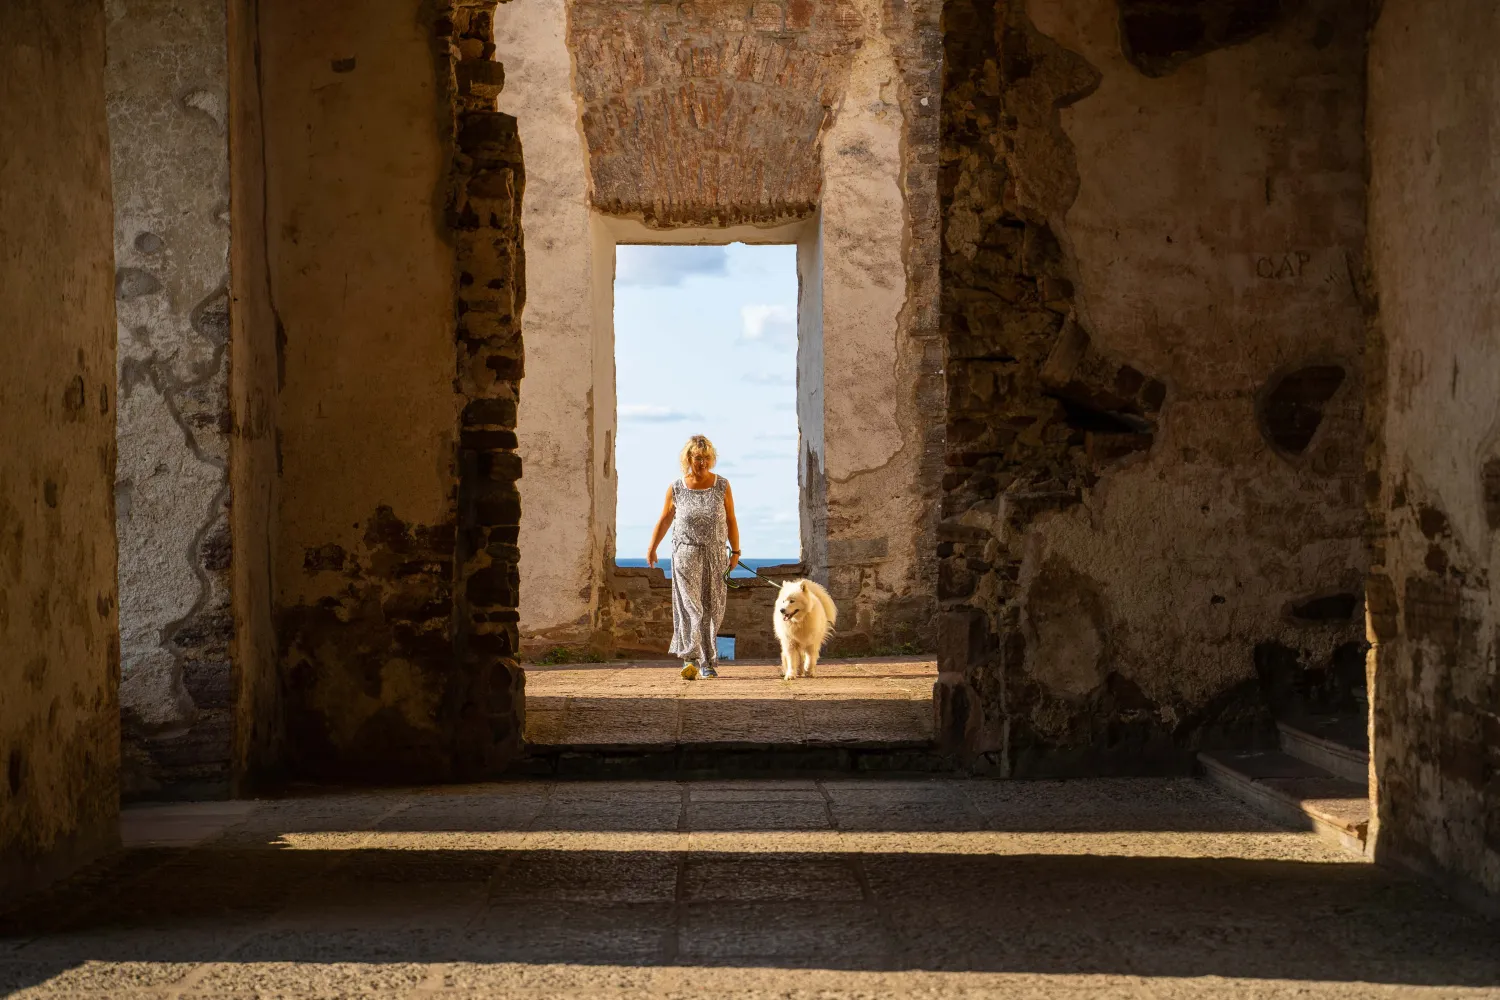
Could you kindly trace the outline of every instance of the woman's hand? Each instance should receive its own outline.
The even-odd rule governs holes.
[[[728,569],[731,573],[738,563],[739,561],[739,555],[732,551],[729,554]]]
[[[657,565],[658,559],[656,549],[653,547],[648,551],[647,560],[647,566],[654,569]]]

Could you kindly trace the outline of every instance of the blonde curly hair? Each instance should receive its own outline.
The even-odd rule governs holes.
[[[689,474],[692,470],[692,462],[695,457],[703,456],[707,458],[709,468],[713,468],[717,461],[717,453],[715,448],[705,435],[692,435],[681,450],[679,457],[680,466],[684,475]]]

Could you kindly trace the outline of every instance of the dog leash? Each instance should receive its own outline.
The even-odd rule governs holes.
[[[779,590],[780,584],[760,575],[759,571],[754,568],[741,565],[752,574],[753,581],[762,583]],[[732,567],[725,575],[725,581],[727,586],[732,589],[742,589],[750,585],[751,581],[747,581],[742,578],[738,581],[732,579],[730,575],[733,571]]]

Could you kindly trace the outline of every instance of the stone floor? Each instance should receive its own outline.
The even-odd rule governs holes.
[[[926,745],[933,737],[932,688],[938,672],[932,659],[883,658],[860,660],[828,660],[820,663],[813,677],[784,682],[773,660],[726,661],[715,680],[681,680],[679,663],[529,665],[526,670],[526,741],[534,745],[582,747],[738,746],[881,746]]]
[[[739,1000],[870,1000],[877,997],[960,998],[1419,998],[1500,997],[1500,929],[1470,916],[1424,886],[1341,852],[1315,836],[1272,828],[1197,779],[1013,783],[936,779],[919,781],[620,783],[521,783],[133,809],[123,825],[129,849],[0,919],[0,995],[33,998],[479,998],[735,998]]]

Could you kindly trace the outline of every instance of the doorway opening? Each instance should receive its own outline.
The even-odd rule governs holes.
[[[821,245],[816,220],[771,231],[653,233],[612,220],[598,229],[595,294],[596,354],[593,439],[601,449],[595,474],[604,532],[598,650],[585,661],[557,657],[528,664],[526,736],[528,752],[539,767],[566,768],[585,760],[614,769],[729,765],[723,755],[750,752],[757,768],[886,767],[930,751],[933,736],[932,687],[937,671],[931,656],[826,658],[810,678],[782,679],[772,615],[782,580],[827,577],[818,556],[826,518],[821,467],[823,423],[823,303]],[[648,549],[686,440],[697,433],[710,438],[718,455],[715,470],[732,485],[743,565],[730,576],[716,647],[720,668],[714,679],[686,680],[670,650],[674,626],[670,530],[658,547],[656,567],[648,566]]]
[[[732,578],[754,581],[754,570],[800,562],[797,393],[797,262],[795,245],[617,245],[614,314],[618,430],[614,454],[617,483],[615,530],[617,567],[644,567],[651,534],[662,508],[666,488],[680,475],[677,456],[688,435],[703,434],[715,444],[719,458],[715,470],[732,484],[743,559]],[[660,565],[670,579],[670,540],[663,542]]]

